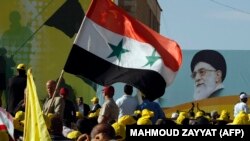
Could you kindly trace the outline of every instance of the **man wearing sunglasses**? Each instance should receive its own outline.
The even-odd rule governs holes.
[[[192,72],[191,76],[194,81],[194,100],[199,100],[212,97],[218,96],[222,91],[224,87],[223,82],[226,76],[226,62],[223,56],[218,52],[214,50],[201,50],[195,54],[191,62],[191,72]]]

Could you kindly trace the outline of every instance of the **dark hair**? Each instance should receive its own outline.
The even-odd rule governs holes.
[[[103,92],[107,95],[109,96],[107,97],[113,97],[114,95],[115,90],[113,86],[105,86],[103,90]]]
[[[109,139],[115,139],[115,135],[116,136],[114,128],[109,124],[105,123],[100,123],[96,125],[92,130],[90,136],[91,134],[91,138],[94,138],[97,134],[102,133]]]
[[[53,133],[62,133],[63,127],[63,122],[61,118],[60,119],[59,115],[57,115],[53,117],[52,116],[51,121],[50,132]]]
[[[17,69],[18,73],[21,75],[26,75],[26,70]]]
[[[83,101],[83,97],[78,97],[80,101]]]
[[[77,128],[82,134],[87,133],[89,136],[91,132],[91,130],[94,126],[94,124],[92,124],[92,123],[88,118],[84,117],[85,118],[79,119],[77,120],[76,125]]]
[[[202,117],[198,117],[196,120],[195,126],[196,125],[210,125],[210,124],[209,120],[205,117],[201,116]]]
[[[184,118],[181,123],[183,125],[189,125],[190,119],[188,118]]]
[[[245,94],[247,93],[245,92],[240,92],[240,94],[238,95]]]
[[[127,95],[131,95],[133,92],[133,87],[131,85],[127,85],[127,83],[124,87],[124,91]]]

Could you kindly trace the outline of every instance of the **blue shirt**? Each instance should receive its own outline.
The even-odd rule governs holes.
[[[142,104],[141,104],[136,108],[139,110],[147,109],[154,112],[154,117],[152,119],[152,123],[155,124],[158,119],[163,119],[165,118],[165,114],[159,104],[155,102],[152,102],[148,100],[143,100]]]

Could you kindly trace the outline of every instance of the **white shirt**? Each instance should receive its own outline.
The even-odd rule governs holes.
[[[116,102],[116,103],[119,108],[119,118],[125,115],[132,115],[137,107],[138,105],[138,99],[137,101],[136,97],[129,95],[123,95],[123,96],[117,99]]]
[[[81,114],[84,115],[84,106],[85,105],[81,104],[79,106],[78,104],[78,109]]]
[[[236,117],[239,112],[242,111],[246,112],[248,115],[249,109],[247,104],[243,102],[240,102],[238,103],[234,106],[234,117]]]

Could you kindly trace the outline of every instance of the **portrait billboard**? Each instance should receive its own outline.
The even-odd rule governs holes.
[[[207,110],[218,109],[218,110],[227,109],[232,115],[233,111],[233,105],[239,101],[239,96],[240,92],[244,92],[249,93],[250,89],[249,85],[250,83],[249,79],[250,77],[249,69],[250,64],[249,60],[250,50],[183,50],[183,62],[182,67],[179,72],[173,84],[166,89],[164,96],[158,99],[161,106],[171,111],[180,110],[187,110],[191,108],[193,103],[199,103],[202,108]]]

